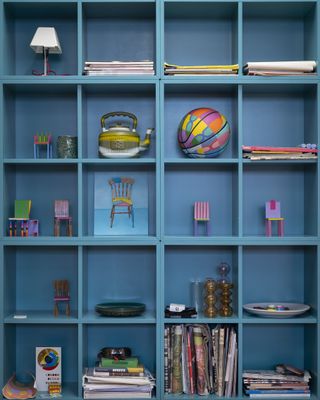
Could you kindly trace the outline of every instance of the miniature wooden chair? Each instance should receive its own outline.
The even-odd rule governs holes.
[[[201,201],[199,201],[194,203],[194,236],[198,236],[198,223],[200,222],[204,222],[206,226],[206,233],[208,237],[210,234],[210,217],[209,202]]]
[[[266,202],[265,208],[265,212],[266,234],[268,237],[272,236],[272,221],[277,221],[278,223],[278,236],[284,236],[284,219],[285,218],[281,217],[281,213],[280,202],[275,200],[271,200]]]
[[[132,227],[134,227],[134,212],[132,198],[131,196],[132,192],[132,187],[134,183],[134,179],[123,177],[116,177],[109,180],[109,184],[111,188],[112,200],[112,207],[110,215],[110,226],[112,229],[115,214],[128,214],[129,218],[131,218],[132,222]]]
[[[70,316],[70,301],[69,286],[69,282],[66,280],[55,280],[54,283],[54,316],[58,316],[59,314],[59,304],[61,303],[65,303],[66,305],[65,312],[67,316]]]
[[[34,157],[35,159],[40,158],[40,148],[44,146],[46,146],[46,158],[48,159],[52,158],[52,135],[48,134],[49,135],[43,134],[39,134],[41,135],[34,135]]]
[[[67,223],[66,232],[67,236],[72,236],[72,218],[69,214],[69,201],[67,200],[55,200],[55,204],[54,208],[55,212],[54,219],[54,236],[60,236],[60,222],[62,221],[66,221]]]

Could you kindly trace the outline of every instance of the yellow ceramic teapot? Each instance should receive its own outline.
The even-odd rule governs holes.
[[[101,123],[102,131],[99,136],[99,158],[127,158],[139,156],[141,151],[145,151],[150,145],[150,136],[153,131],[151,128],[147,129],[145,137],[143,141],[141,141],[140,137],[136,131],[137,123],[137,118],[133,113],[118,111],[116,112],[111,112],[106,114],[101,117]],[[115,116],[127,117],[132,120],[132,129],[130,129],[129,124],[124,125],[119,123],[106,127],[106,120]]]

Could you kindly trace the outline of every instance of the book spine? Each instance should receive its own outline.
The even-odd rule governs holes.
[[[206,383],[205,357],[203,345],[204,345],[203,341],[201,328],[197,327],[193,327],[194,342],[196,359],[197,377],[197,393],[200,395],[208,395],[208,391]]]
[[[182,393],[182,368],[181,364],[182,342],[182,329],[181,325],[176,325],[174,331],[173,345],[172,374],[172,393],[179,394],[177,393]]]
[[[165,393],[169,393],[169,368],[168,361],[169,342],[168,338],[169,334],[169,329],[167,326],[164,331],[164,387]]]

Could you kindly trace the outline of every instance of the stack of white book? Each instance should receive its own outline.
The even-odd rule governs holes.
[[[145,60],[143,61],[86,61],[84,68],[84,75],[102,76],[109,75],[154,75],[154,61]]]
[[[144,373],[138,373],[122,372],[120,367],[117,372],[116,369],[110,370],[97,367],[95,368],[86,368],[84,372],[82,385],[83,387],[83,393],[84,399],[103,399],[126,398],[132,399],[137,398],[151,398],[153,389],[155,385],[155,380],[151,373],[144,368]]]
[[[244,74],[251,75],[274,76],[285,76],[289,75],[298,76],[305,75],[316,74],[316,69],[317,65],[316,61],[311,60],[311,61],[304,60],[302,61],[283,61],[261,62],[249,62],[244,65]]]

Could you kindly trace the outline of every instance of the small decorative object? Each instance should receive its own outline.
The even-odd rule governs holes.
[[[54,217],[54,236],[60,236],[60,222],[62,221],[66,221],[67,223],[66,232],[67,236],[72,236],[72,218],[69,214],[69,201],[67,200],[55,200],[54,209],[55,214]]]
[[[128,302],[108,302],[106,303],[100,303],[95,306],[95,311],[103,316],[112,317],[128,317],[139,316],[143,314],[145,310],[146,306],[142,303]]]
[[[132,355],[131,349],[127,347],[103,347],[97,355],[99,359],[103,358],[107,358],[115,360],[124,360]]]
[[[37,134],[35,135],[34,136],[34,157],[35,159],[40,158],[40,152],[41,148],[45,147],[46,153],[46,158],[51,160],[52,156],[52,135],[50,134]]]
[[[208,237],[210,234],[210,217],[209,202],[205,201],[198,201],[194,203],[194,236],[198,236],[198,224],[203,222],[205,224],[206,228],[206,233]]]
[[[62,136],[58,136],[57,143],[57,152],[58,158],[64,158],[68,159],[70,158],[72,159],[77,158],[77,153],[78,155],[77,148],[77,137],[75,136],[71,136],[66,135]]]
[[[61,54],[62,50],[60,44],[56,31],[54,27],[38,27],[31,41],[30,46],[35,52],[35,53],[39,53],[43,54],[44,62],[43,60],[44,65],[44,69],[43,73],[37,71],[33,71],[33,75],[39,75],[46,76],[51,74],[55,74],[55,72],[51,70],[48,61],[48,54]]]
[[[52,383],[48,384],[48,392],[51,398],[52,397],[59,397],[57,396],[61,395],[61,384],[59,383]]]
[[[207,278],[205,281],[204,286],[204,313],[205,317],[212,318],[216,317],[218,313],[218,311],[216,307],[217,298],[216,296],[217,284],[215,280],[211,278]]]
[[[33,386],[35,386],[35,379],[33,375],[29,373],[14,373],[9,379],[3,388],[2,391],[3,396],[7,399],[17,399],[24,400],[32,398],[35,398],[37,394],[37,389]]]
[[[233,284],[229,280],[228,275],[231,269],[230,264],[223,262],[218,265],[218,271],[221,277],[218,282],[218,286],[220,290],[219,296],[220,298],[220,307],[219,312],[220,316],[227,317],[233,315],[233,310],[231,306],[232,300],[232,292]]]
[[[34,219],[30,219],[31,204],[31,200],[15,200],[15,204],[14,217],[12,218],[8,218],[9,224],[9,237],[16,236],[26,237],[31,236],[39,236],[39,221]]]
[[[170,306],[167,306],[165,309],[165,318],[193,318],[197,317],[198,314],[195,308],[193,307],[185,307],[184,310],[178,311],[174,311],[170,310]]]
[[[59,384],[61,387],[61,347],[36,347],[36,376],[37,388],[39,392],[48,392],[49,385],[54,384]]]
[[[200,280],[196,279],[191,281],[191,288],[192,304],[195,309],[197,313],[201,313],[199,312],[202,311],[203,299],[202,287],[203,288],[201,281],[200,283]]]
[[[278,223],[278,236],[284,236],[284,219],[285,218],[281,217],[281,213],[280,202],[275,200],[271,200],[266,202],[265,207],[265,216],[266,232],[266,236],[270,237],[271,235],[272,237],[272,221],[277,221]]]
[[[310,309],[310,306],[306,304],[290,303],[285,303],[281,302],[272,304],[265,302],[260,303],[250,303],[243,306],[244,310],[251,314],[254,314],[258,316],[264,317],[277,318],[288,318],[297,316],[304,313]]]
[[[54,283],[54,315],[56,318],[59,314],[59,305],[63,303],[65,303],[65,314],[70,317],[70,301],[69,282],[66,280],[55,280]]]
[[[229,125],[225,117],[218,111],[211,108],[199,108],[191,111],[186,114],[181,121],[178,132],[178,139],[179,145],[186,156],[193,158],[214,158],[221,154],[225,149],[230,139],[231,133]]]
[[[115,214],[128,214],[129,220],[131,217],[132,227],[134,227],[134,211],[132,199],[131,195],[132,191],[132,187],[134,183],[133,179],[125,177],[116,177],[109,180],[109,184],[111,188],[112,202],[112,207],[110,215],[110,227],[112,228],[114,220]]]
[[[106,114],[101,117],[101,125],[102,131],[99,136],[99,156],[102,158],[129,158],[139,156],[141,151],[145,151],[150,145],[150,136],[154,130],[150,128],[146,130],[145,140],[141,141],[140,137],[136,131],[137,125],[137,118],[133,113],[118,111],[116,112],[111,112]],[[106,128],[106,120],[116,116],[127,117],[133,121],[131,130],[128,124],[116,123]]]

